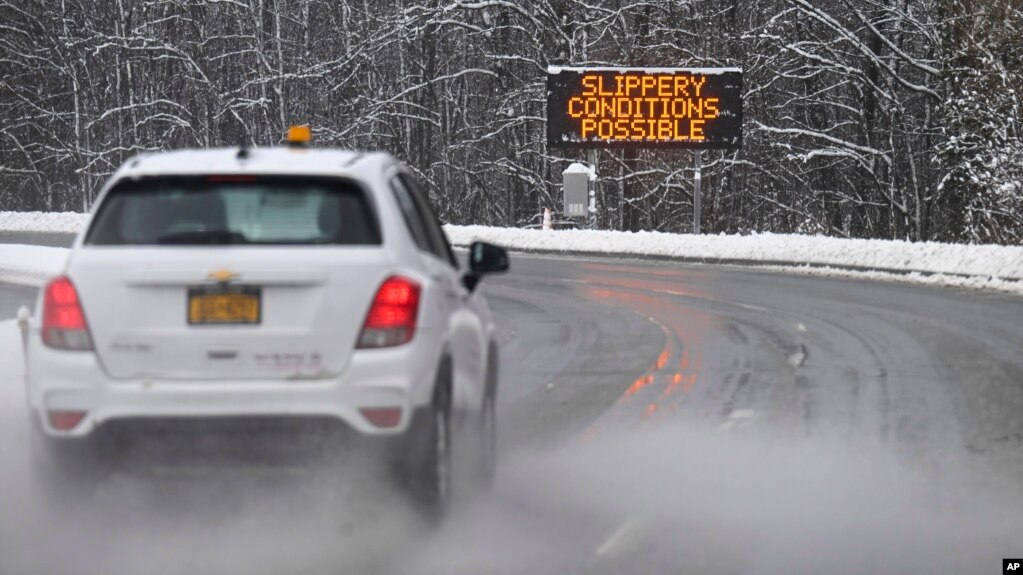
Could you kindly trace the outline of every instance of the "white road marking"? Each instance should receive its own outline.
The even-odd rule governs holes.
[[[600,557],[612,555],[613,556],[634,546],[638,543],[642,536],[641,522],[635,517],[628,519],[616,530],[611,535],[601,546],[597,548],[595,554]]]
[[[729,415],[728,419],[719,426],[716,431],[718,433],[725,433],[745,426],[755,418],[756,414],[754,410],[750,409],[736,409]]]
[[[802,323],[801,322],[795,324],[797,331],[805,333],[807,330],[806,326]]]

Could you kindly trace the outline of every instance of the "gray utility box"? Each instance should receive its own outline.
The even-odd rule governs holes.
[[[563,214],[567,217],[587,217],[589,201],[589,183],[593,177],[592,169],[581,163],[573,163],[563,171]]]

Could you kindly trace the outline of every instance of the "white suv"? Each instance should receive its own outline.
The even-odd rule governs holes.
[[[461,271],[447,239],[409,170],[388,154],[288,148],[188,150],[144,155],[129,160],[103,188],[85,231],[75,239],[64,272],[42,289],[26,343],[28,398],[34,421],[33,460],[42,480],[59,491],[90,484],[131,458],[153,456],[169,443],[196,446],[223,437],[238,439],[249,455],[289,458],[310,449],[321,456],[341,447],[323,439],[354,430],[357,436],[382,436],[420,503],[443,509],[450,493],[454,436],[476,443],[471,464],[485,482],[492,480],[495,463],[495,403],[498,361],[492,316],[476,285],[484,274],[508,270],[507,254],[500,248],[479,242],[470,247],[468,272]]]

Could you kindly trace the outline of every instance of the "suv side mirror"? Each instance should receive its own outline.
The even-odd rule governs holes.
[[[503,248],[489,243],[476,241],[472,243],[469,250],[469,271],[463,278],[463,283],[470,292],[474,290],[484,275],[489,274],[505,272],[509,270],[509,261],[507,253]]]

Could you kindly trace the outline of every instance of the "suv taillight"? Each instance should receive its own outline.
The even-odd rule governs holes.
[[[43,309],[42,339],[46,345],[57,349],[74,350],[93,350],[93,345],[81,304],[74,286],[67,277],[62,276],[53,280],[45,287]]]
[[[365,320],[357,345],[358,349],[376,348],[396,346],[409,342],[413,337],[416,325],[421,288],[419,284],[409,279],[398,276],[392,276],[383,282],[376,294],[374,300]]]

